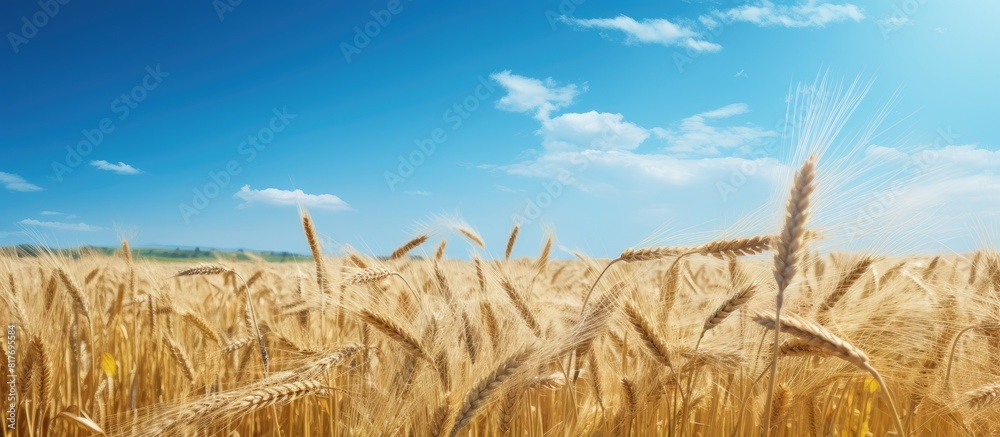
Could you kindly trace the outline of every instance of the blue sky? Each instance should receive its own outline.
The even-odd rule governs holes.
[[[484,236],[491,253],[498,253],[514,221],[524,223],[517,255],[537,254],[543,232],[555,230],[561,248],[605,257],[642,242],[693,242],[729,229],[764,232],[776,227],[789,167],[799,157],[787,132],[789,104],[823,73],[831,83],[861,81],[871,86],[840,140],[829,145],[831,155],[881,163],[877,175],[851,170],[853,177],[892,179],[919,150],[933,152],[933,169],[916,177],[869,222],[887,223],[900,217],[932,217],[937,238],[920,244],[925,250],[966,250],[986,243],[998,202],[1000,87],[1000,41],[993,20],[1000,12],[997,2],[866,1],[628,2],[565,1],[461,2],[305,2],[292,7],[274,2],[179,1],[167,3],[105,2],[100,8],[71,1],[3,1],[0,25],[8,43],[0,52],[0,245],[42,241],[54,245],[114,245],[124,236],[138,246],[154,244],[306,251],[295,205],[308,206],[332,253],[345,243],[375,255],[385,253],[415,233],[429,229],[452,241],[449,254],[463,258],[471,249],[440,224],[464,218]],[[817,219],[829,226],[849,226],[862,204]],[[873,136],[852,142],[876,114],[886,120]],[[764,209],[767,220],[747,221]],[[857,192],[859,183],[838,185]]]

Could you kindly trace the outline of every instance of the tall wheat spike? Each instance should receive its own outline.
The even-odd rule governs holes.
[[[783,228],[774,246],[774,277],[777,283],[777,289],[773,350],[770,379],[768,389],[766,411],[772,410],[773,394],[778,374],[779,338],[781,327],[781,312],[783,305],[785,291],[797,272],[800,252],[804,247],[806,226],[810,213],[809,208],[812,194],[815,189],[816,161],[815,157],[809,157],[795,175],[787,205]],[[770,416],[766,416],[764,430],[770,429]]]
[[[520,229],[520,224],[516,224],[512,230],[507,242],[505,252],[505,259],[509,260]]]
[[[389,257],[390,261],[391,260],[399,259],[405,256],[414,249],[419,246],[425,243],[430,237],[428,234],[422,234],[412,239],[393,251]]]

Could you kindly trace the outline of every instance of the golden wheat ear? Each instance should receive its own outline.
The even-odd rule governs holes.
[[[253,300],[250,294],[250,283],[241,275],[233,269],[225,266],[214,264],[202,265],[183,270],[175,274],[174,277],[197,276],[228,274],[237,277],[242,281],[245,294],[244,299],[246,307],[245,315],[248,315],[246,321],[248,329],[251,325],[256,335],[260,357],[264,374],[266,375],[269,371],[270,363],[270,355],[264,340],[258,321],[257,312],[253,304]],[[258,271],[254,276],[259,279],[261,272]],[[253,276],[250,280],[256,280]]]
[[[768,388],[766,410],[772,410],[773,395],[778,374],[780,336],[782,319],[781,315],[786,289],[799,270],[800,252],[804,249],[806,228],[810,213],[811,198],[815,189],[816,167],[816,160],[814,156],[810,156],[795,175],[787,202],[785,215],[781,232],[774,242],[774,268],[773,273],[777,286],[773,349],[773,355],[771,365],[771,375]],[[770,416],[766,416],[764,429],[770,429]]]
[[[969,391],[964,394],[966,403],[973,409],[981,409],[995,402],[1000,396],[1000,384],[989,384]]]
[[[522,351],[514,354],[500,364],[488,375],[480,380],[466,395],[455,417],[454,424],[449,436],[454,437],[476,417],[491,402],[496,398],[502,388],[512,384],[516,384],[515,379],[519,372],[524,369],[524,365],[534,352],[534,348],[530,347]]]
[[[505,260],[509,260],[515,243],[517,239],[519,232],[520,228],[520,224],[516,224],[513,228],[507,242],[505,252]]]
[[[871,365],[868,355],[864,352],[816,323],[804,320],[792,315],[783,315],[780,320],[770,313],[757,312],[751,318],[765,328],[777,331],[777,327],[781,326],[784,332],[797,337],[808,345],[822,349],[832,355],[840,358],[870,373],[879,385],[886,397],[895,422],[896,430],[901,437],[907,435],[902,420],[891,392],[879,372]],[[779,353],[780,347],[775,346],[775,356]],[[771,410],[770,404],[767,410]]]
[[[412,239],[396,249],[392,253],[389,257],[390,261],[391,260],[399,259],[405,256],[414,249],[419,246],[425,243],[430,237],[428,234],[422,234]]]

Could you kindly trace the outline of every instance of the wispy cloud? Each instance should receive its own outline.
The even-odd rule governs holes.
[[[756,3],[719,11],[713,11],[712,16],[724,22],[748,22],[762,27],[771,26],[777,26],[793,28],[810,27],[823,27],[828,24],[846,21],[861,21],[866,17],[860,7],[849,3],[837,4],[815,0],[806,0],[794,5],[776,4],[768,0],[761,0]]]
[[[92,232],[104,230],[103,228],[86,224],[87,223],[70,223],[56,222],[40,221],[33,219],[24,219],[19,222],[20,224],[29,226],[49,228],[59,230]]]
[[[89,164],[98,169],[112,172],[123,175],[133,175],[142,173],[142,171],[128,164],[121,162],[114,164],[104,160],[97,160],[89,162],[91,163]]]
[[[409,191],[404,191],[404,194],[415,196],[428,196],[432,194],[431,192],[419,190],[413,190]]]
[[[650,181],[682,185],[703,181],[713,181],[728,177],[733,171],[750,162],[756,168],[760,168],[759,177],[766,179],[780,170],[782,165],[769,158],[750,160],[738,157],[723,157],[721,152],[725,150],[732,154],[759,144],[778,134],[753,125],[718,126],[725,119],[749,112],[749,107],[742,103],[736,103],[688,117],[680,121],[677,127],[667,129],[658,127],[646,128],[625,120],[622,114],[592,111],[581,113],[566,113],[540,120],[541,126],[535,134],[541,137],[542,148],[516,163],[505,165],[485,165],[480,168],[502,171],[514,175],[571,181],[583,190],[601,190],[627,183],[649,186]],[[667,147],[658,151],[640,152],[639,147],[654,135],[665,142]],[[689,155],[699,155],[703,158],[689,159]]]
[[[508,69],[491,75],[491,78],[499,83],[507,90],[507,94],[498,101],[497,107],[503,110],[514,112],[535,113],[536,118],[547,119],[552,111],[568,106],[581,91],[586,91],[586,85],[579,87],[574,84],[560,86],[550,78],[542,80],[512,74]]]
[[[73,214],[69,214],[61,212],[53,211],[45,210],[47,211],[42,211],[41,210],[40,215],[47,216],[62,216],[66,219],[72,219],[77,218],[77,215]]]
[[[896,31],[908,25],[912,24],[912,22],[907,16],[896,15],[877,20],[877,23],[884,36],[888,36],[889,33]]]
[[[535,113],[535,118],[541,122],[541,128],[535,133],[543,137],[543,145],[546,150],[570,150],[582,148],[633,150],[650,136],[647,130],[633,123],[625,121],[622,114],[591,111],[583,113],[566,113],[553,117],[552,112],[572,104],[581,89],[586,91],[586,86],[579,86],[572,84],[561,86],[550,78],[543,80],[512,74],[509,70],[491,75],[508,93],[498,101],[497,108],[514,112]]]
[[[862,230],[877,229],[913,229],[916,234],[933,230],[933,240],[938,242],[967,237],[969,228],[981,225],[983,219],[1000,213],[1000,205],[995,201],[1000,193],[1000,151],[994,151],[973,145],[951,145],[940,147],[926,145],[913,150],[871,145],[865,151],[866,161],[884,163],[887,171],[892,177],[892,184],[863,194],[865,203],[856,213],[847,216],[845,228]]]
[[[233,196],[244,201],[239,207],[245,207],[257,204],[281,206],[302,206],[314,209],[334,211],[348,211],[352,208],[344,201],[337,196],[330,194],[308,194],[298,189],[291,191],[272,188],[257,190],[251,189],[249,185],[245,185]]]
[[[878,22],[883,25],[888,27],[897,28],[901,27],[910,23],[910,19],[906,17],[898,16],[893,16],[878,20],[880,21]]]
[[[699,52],[715,52],[721,50],[721,46],[704,39],[702,35],[688,27],[663,19],[644,19],[639,21],[624,15],[613,18],[581,19],[562,16],[559,20],[576,27],[586,29],[613,30],[623,32],[626,36],[625,44],[656,44],[670,47],[675,46],[687,48]]]
[[[44,189],[28,182],[19,175],[10,173],[0,172],[0,184],[3,184],[5,188],[12,191],[27,192],[40,191]]]
[[[646,140],[650,135],[647,130],[633,123],[625,121],[623,114],[611,113],[599,113],[595,111],[591,111],[584,113],[566,113],[542,122],[542,126],[538,133],[543,136],[543,146],[548,150],[569,150],[578,148],[604,150],[633,150]]]
[[[744,151],[749,148],[760,146],[770,139],[779,136],[777,132],[767,130],[760,127],[751,125],[720,127],[709,124],[711,120],[719,120],[729,118],[749,112],[749,107],[743,103],[735,103],[713,110],[694,115],[683,119],[678,127],[673,129],[652,129],[657,136],[667,141],[667,149],[675,153],[707,155],[720,155],[720,149],[734,149]]]
[[[21,235],[24,233],[20,232],[0,231],[0,239],[5,239],[8,237],[17,235]]]
[[[606,191],[615,187],[642,187],[648,191],[651,182],[683,186],[725,180],[742,167],[751,166],[755,168],[756,178],[769,179],[779,174],[783,166],[772,158],[749,159],[734,157],[687,159],[659,153],[638,153],[623,151],[583,150],[541,154],[538,158],[501,166],[485,166],[486,169],[503,171],[513,175],[570,181],[583,191]]]

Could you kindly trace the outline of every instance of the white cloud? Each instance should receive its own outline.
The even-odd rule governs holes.
[[[650,135],[646,129],[632,123],[624,121],[622,114],[604,113],[590,111],[585,113],[566,113],[544,121],[538,133],[544,137],[543,146],[548,150],[587,149],[610,150],[633,150],[646,140]]]
[[[926,183],[916,183],[901,196],[903,206],[913,209],[933,210],[939,215],[943,213],[948,216],[963,215],[967,213],[994,211],[1000,211],[1000,205],[996,201],[1000,193],[1000,177],[989,174],[971,174],[955,177],[951,177],[946,180],[941,179]]]
[[[1000,151],[993,151],[972,145],[950,145],[942,148],[917,148],[913,151],[881,146],[870,146],[865,152],[865,161],[884,163],[890,182],[863,194],[864,202],[848,215],[843,223],[847,229],[872,230],[911,230],[915,233],[926,233],[934,243],[940,243],[969,237],[969,229],[978,226],[986,215],[1000,213],[1000,171]]]
[[[61,212],[53,211],[49,211],[48,210],[40,212],[40,215],[47,216],[61,216],[65,219],[74,219],[78,217],[77,215],[73,214],[68,214]]]
[[[20,224],[37,227],[43,227],[59,230],[92,232],[104,230],[102,228],[82,223],[83,222],[74,224],[73,223],[53,222],[40,221],[33,219],[24,219],[19,222]]]
[[[499,191],[509,193],[515,193],[518,191],[504,185],[496,184],[493,186]]]
[[[419,190],[414,190],[410,191],[405,191],[404,194],[415,196],[428,196],[432,194],[431,192]]]
[[[337,196],[330,194],[308,194],[298,189],[291,191],[269,188],[261,190],[252,190],[249,185],[245,185],[233,196],[244,201],[239,207],[245,207],[257,204],[284,206],[301,206],[316,209],[335,211],[345,211],[352,210],[350,206]]]
[[[712,17],[705,15],[699,17],[699,21],[705,26],[710,29],[714,29],[718,27],[719,23]]]
[[[741,6],[722,11],[714,11],[712,15],[724,22],[748,22],[760,26],[779,26],[792,28],[811,27],[823,27],[828,24],[851,20],[857,22],[863,20],[865,16],[862,9],[851,3],[837,4],[812,0],[802,1],[795,5],[775,4],[768,0],[761,0],[754,4]]]
[[[497,104],[498,108],[508,111],[515,112],[535,113],[536,118],[546,119],[552,111],[568,106],[581,91],[580,87],[574,84],[560,86],[550,78],[541,80],[513,74],[508,70],[492,74],[491,78],[496,81],[507,90],[507,95],[500,99]],[[585,85],[581,89],[586,91]]]
[[[124,175],[133,175],[142,173],[142,171],[131,166],[131,165],[121,162],[114,164],[104,160],[90,161],[90,164],[97,169],[114,172],[114,173]]]
[[[562,16],[559,21],[581,28],[588,29],[615,30],[620,31],[627,35],[626,44],[637,44],[642,43],[684,47],[697,52],[715,52],[721,50],[722,46],[703,39],[701,34],[685,26],[663,19],[644,19],[639,21],[624,15],[613,18],[587,19],[580,19]]]
[[[909,18],[901,16],[893,16],[881,19],[877,22],[884,28],[894,30],[911,23]]]
[[[939,158],[943,163],[956,164],[965,167],[978,168],[976,169],[1000,168],[1000,151],[993,151],[986,149],[980,148],[976,145],[968,144],[970,145],[949,145],[937,150],[929,150],[923,153],[927,155],[937,154]]]
[[[583,113],[566,113],[553,117],[551,113],[572,103],[581,88],[574,84],[560,86],[550,78],[543,80],[516,75],[507,70],[490,76],[503,86],[508,93],[497,102],[497,108],[514,112],[533,113],[543,126],[535,133],[543,137],[543,145],[547,150],[598,149],[618,149],[633,150],[650,136],[649,131],[633,123],[624,121],[622,114],[591,111]]]
[[[689,185],[694,183],[727,180],[733,173],[749,166],[754,167],[754,175],[768,179],[778,174],[782,166],[773,158],[763,158],[754,160],[734,157],[695,159],[689,159],[654,153],[636,153],[618,150],[585,150],[547,153],[535,159],[509,165],[493,167],[515,175],[553,179],[570,180],[586,191],[604,182],[616,186],[626,180],[642,184],[650,182],[677,185]]]
[[[43,189],[36,185],[29,183],[19,175],[10,173],[0,172],[0,184],[3,184],[6,189],[13,191],[26,192],[40,191]]]
[[[868,147],[865,152],[867,158],[884,162],[887,161],[901,161],[910,158],[908,154],[896,148],[882,146],[873,144]]]
[[[667,141],[667,149],[673,152],[685,154],[720,155],[720,149],[746,149],[761,146],[770,139],[778,136],[778,132],[770,131],[753,125],[721,127],[710,125],[708,121],[723,119],[743,114],[749,112],[749,107],[741,102],[702,113],[683,119],[678,127],[673,129],[654,129],[654,134]]]
[[[759,167],[756,177],[767,179],[780,165],[772,159],[751,160],[735,157],[720,157],[721,150],[742,151],[761,144],[779,134],[752,125],[716,127],[721,120],[750,112],[746,104],[736,103],[691,116],[680,121],[677,127],[669,129],[654,127],[649,129],[624,120],[623,114],[598,112],[568,113],[540,118],[541,127],[535,133],[541,137],[542,148],[522,156],[519,162],[507,165],[485,165],[480,168],[502,171],[514,175],[552,179],[563,179],[583,190],[600,190],[631,181],[640,185],[651,182],[682,185],[700,181],[715,181],[725,179],[742,166]],[[666,151],[641,153],[637,150],[654,134],[666,143]],[[691,154],[715,157],[708,159],[688,159]]]
[[[697,114],[695,117],[708,118],[725,118],[743,114],[749,112],[749,106],[743,103],[733,103],[735,104],[730,104],[723,107]]]

